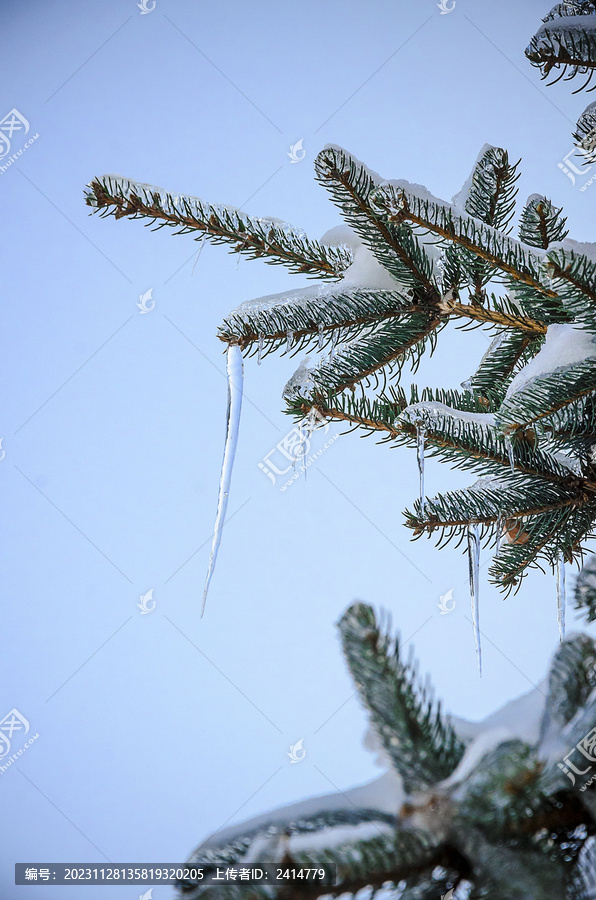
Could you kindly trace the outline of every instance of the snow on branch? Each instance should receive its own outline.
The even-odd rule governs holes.
[[[116,175],[106,175],[95,179],[89,184],[85,200],[92,209],[114,217],[147,218],[160,223],[157,228],[167,225],[178,229],[175,234],[185,234],[198,231],[214,243],[228,243],[233,245],[232,250],[252,258],[263,258],[273,264],[285,264],[293,272],[323,279],[337,280],[352,261],[352,254],[348,247],[329,247],[307,237],[305,233],[278,219],[251,217],[230,206],[210,204],[195,197],[171,193],[155,186],[134,182]]]

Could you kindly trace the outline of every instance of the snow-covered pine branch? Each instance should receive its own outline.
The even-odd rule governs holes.
[[[580,83],[572,93],[578,93],[590,86],[596,67],[596,3],[592,0],[568,0],[555,5],[543,19],[543,23],[534,35],[525,51],[526,56],[534,66],[538,68],[544,80],[554,72],[555,76],[548,84],[553,84],[561,80],[574,81],[578,75]],[[590,104],[578,119],[574,136],[579,153],[587,164],[596,161],[596,104]]]
[[[315,160],[316,178],[325,186],[346,222],[315,240],[276,220],[248,217],[237,211],[113,177],[94,180],[87,200],[94,208],[117,217],[147,218],[234,244],[233,249],[289,265],[293,271],[338,280],[335,285],[320,284],[243,303],[225,318],[218,335],[236,356],[256,353],[259,361],[272,352],[295,354],[306,348],[316,359],[303,360],[283,391],[289,413],[304,423],[314,413],[416,449],[421,478],[420,503],[407,519],[416,534],[434,532],[444,541],[453,535],[468,543],[472,593],[476,609],[479,591],[477,554],[482,541],[493,540],[492,579],[506,591],[518,586],[530,566],[550,565],[557,574],[559,627],[564,629],[564,562],[579,561],[596,525],[596,247],[568,239],[563,212],[542,195],[532,194],[519,213],[518,238],[512,235],[519,168],[501,148],[483,147],[463,188],[450,203],[433,196],[424,186],[403,180],[387,181],[340,147],[328,146]],[[398,383],[406,364],[415,370],[424,354],[431,354],[452,320],[493,330],[494,340],[461,391],[442,384],[439,389],[412,387],[408,399]],[[477,486],[427,501],[422,490],[425,453],[494,480],[479,493]],[[222,515],[232,479],[230,462],[239,430],[228,423],[217,527],[209,579],[212,575]]]
[[[479,723],[445,717],[428,684],[419,678],[412,652],[405,659],[402,644],[368,606],[359,602],[346,611],[338,623],[346,657],[371,726],[367,746],[376,747],[387,772],[367,785],[293,804],[214,833],[193,852],[187,863],[240,867],[267,861],[294,868],[336,864],[337,882],[333,888],[313,885],[292,886],[292,896],[313,900],[320,895],[355,895],[364,888],[375,891],[385,886],[396,900],[423,898],[485,896],[502,900],[541,900],[585,897],[571,892],[594,876],[591,836],[596,830],[596,804],[579,776],[572,782],[561,762],[592,727],[595,713],[596,645],[587,635],[568,637],[556,652],[546,681]],[[241,900],[247,890],[234,885],[203,888],[199,882],[184,882],[178,888],[187,899]],[[254,897],[283,900],[288,889],[254,888]]]
[[[251,217],[233,207],[208,203],[196,197],[172,193],[156,186],[136,182],[117,175],[104,175],[93,179],[87,187],[86,202],[95,212],[116,218],[147,218],[158,224],[155,230],[166,225],[176,229],[175,234],[199,233],[195,240],[209,239],[214,243],[232,244],[231,252],[237,252],[253,259],[263,257],[267,263],[285,265],[293,272],[321,279],[338,280],[341,274],[352,263],[352,254],[347,246],[330,247],[308,238],[305,233],[278,219]]]

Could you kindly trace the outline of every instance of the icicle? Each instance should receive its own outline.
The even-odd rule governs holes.
[[[474,632],[474,638],[480,676],[482,674],[482,665],[479,622],[479,580],[480,558],[480,543],[478,525],[471,525],[468,529],[468,556],[472,619]]]
[[[264,336],[260,334],[258,337],[258,342],[257,365],[261,365],[263,346],[264,348]]]
[[[312,414],[313,410],[311,409],[305,419],[303,419],[300,425],[300,442],[298,450],[297,458],[299,458],[304,472],[304,477],[306,481],[306,460],[307,444],[314,429],[314,423]]]
[[[294,344],[294,334],[292,331],[288,331],[287,334],[286,348],[286,352],[289,352],[292,348]]]
[[[311,436],[316,428],[317,422],[317,414],[316,410],[313,406],[307,415],[301,422],[299,427],[300,437],[300,442],[294,460],[293,465],[294,469],[296,461],[300,460],[304,470],[305,481],[306,479],[306,467],[305,462],[306,458],[307,446]]]
[[[243,365],[242,352],[238,344],[230,344],[227,353],[228,396],[226,434],[219,489],[218,504],[211,551],[203,596],[201,617],[204,613],[208,590],[215,566],[222,535],[231,481],[234,459],[237,445],[243,392]]]
[[[308,428],[308,415],[298,424],[299,439],[298,443],[295,447],[295,449],[292,453],[292,470],[296,472],[296,463],[304,460],[306,443],[309,435]]]
[[[238,271],[239,266],[241,258],[242,258],[241,254],[247,248],[248,235],[246,235],[243,241],[241,246],[237,250],[238,254],[236,266],[236,271]],[[201,216],[196,216],[199,217]]]
[[[557,617],[559,633],[559,639],[561,643],[565,637],[565,607],[566,603],[565,588],[565,564],[563,554],[561,553],[557,555],[556,568],[557,590]]]
[[[318,327],[318,350],[321,351],[323,346],[324,338],[324,327],[321,323]]]
[[[205,235],[202,240],[200,244],[200,247],[194,262],[191,272],[191,277],[194,273],[194,271],[202,252],[206,242],[206,235]]]
[[[496,529],[497,533],[495,551],[495,555],[499,554],[504,527],[504,521],[502,516],[499,516],[496,523]]]
[[[424,473],[425,458],[424,457],[426,428],[422,422],[421,422],[416,425],[417,442],[417,459],[419,472],[420,494],[421,517],[425,515],[425,496]]]
[[[505,445],[507,449],[510,467],[512,472],[516,471],[515,470],[515,459],[514,450],[511,438],[507,437],[505,439]]]
[[[331,338],[329,356],[330,360],[333,356],[337,340],[338,333],[338,329],[333,329],[332,331]]]

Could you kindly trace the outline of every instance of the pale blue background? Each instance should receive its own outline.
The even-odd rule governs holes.
[[[566,207],[573,237],[593,241],[596,187],[581,194],[556,166],[572,147],[571,127],[588,100],[563,83],[546,90],[522,53],[549,4],[540,0],[458,0],[454,12],[441,16],[434,0],[258,3],[158,0],[154,12],[143,16],[133,0],[3,3],[3,115],[16,106],[41,136],[0,179],[2,199],[2,413],[3,627],[0,714],[17,707],[41,737],[1,778],[2,898],[39,897],[36,888],[12,886],[14,861],[181,861],[211,830],[286,802],[364,781],[380,771],[361,742],[366,723],[340,655],[334,622],[355,597],[386,607],[406,639],[413,634],[423,673],[428,669],[449,710],[479,719],[541,679],[558,640],[553,575],[531,575],[521,593],[505,601],[483,583],[481,607],[485,670],[478,678],[469,614],[465,558],[452,548],[439,554],[427,540],[411,544],[400,514],[418,492],[414,454],[343,436],[286,494],[275,490],[256,465],[290,428],[279,394],[299,360],[274,358],[246,364],[246,397],[229,512],[242,508],[226,529],[205,619],[198,615],[216,503],[226,400],[222,346],[214,334],[224,314],[245,299],[307,283],[281,269],[227,255],[225,248],[206,245],[193,273],[193,239],[144,229],[141,222],[89,219],[82,188],[92,177],[109,171],[288,220],[317,237],[341,220],[312,175],[312,158],[328,141],[342,145],[387,177],[405,177],[448,199],[459,190],[481,146],[488,141],[523,157],[520,196],[541,190]],[[487,343],[481,333],[450,332],[417,381],[455,386],[472,372]],[[470,477],[429,463],[428,492],[468,483]],[[72,896],[135,898],[142,890],[133,887],[73,889]],[[457,605],[449,616],[440,616],[436,603],[450,587]],[[285,752],[301,737],[308,757],[292,766]],[[142,617],[136,603],[152,587],[157,607]],[[156,307],[142,316],[135,303],[151,287]],[[293,165],[286,152],[302,137],[307,156]],[[71,896],[66,888],[45,888],[44,900]],[[171,896],[171,887],[153,890],[156,900]]]

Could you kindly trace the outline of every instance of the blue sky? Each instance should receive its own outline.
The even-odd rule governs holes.
[[[366,722],[342,660],[334,623],[354,598],[387,608],[452,712],[479,719],[541,680],[558,639],[554,577],[531,574],[520,594],[505,600],[483,581],[480,595],[485,675],[478,677],[469,614],[466,559],[454,548],[438,552],[427,540],[411,544],[401,516],[418,491],[415,454],[351,435],[339,437],[288,492],[276,491],[257,465],[289,430],[280,394],[299,359],[247,360],[244,409],[227,525],[205,617],[198,618],[217,498],[226,402],[225,361],[215,330],[226,313],[244,300],[308,283],[278,267],[237,259],[221,247],[200,244],[131,222],[88,217],[83,188],[94,175],[113,173],[290,221],[317,238],[341,219],[312,175],[312,159],[327,142],[341,145],[386,177],[407,178],[448,199],[459,190],[484,142],[504,147],[523,162],[519,198],[541,191],[566,210],[573,238],[595,241],[592,188],[582,193],[557,166],[572,149],[571,128],[588,100],[561,83],[547,90],[522,53],[549,4],[458,0],[452,13],[441,15],[434,0],[210,4],[200,0],[161,0],[144,16],[134,1],[5,3],[1,118],[15,107],[31,126],[27,137],[14,133],[12,152],[39,136],[1,175],[3,288],[3,596],[2,716],[16,707],[40,736],[0,778],[3,814],[0,892],[5,898],[37,896],[33,887],[15,888],[13,862],[181,861],[211,830],[278,805],[368,780],[380,771],[362,743]],[[448,331],[416,377],[421,384],[456,386],[473,371],[487,344],[482,334]],[[470,478],[431,461],[427,468],[427,493],[468,483]],[[93,898],[136,897],[136,888],[92,887]],[[308,756],[292,766],[285,753],[301,737]],[[452,587],[456,608],[440,616],[438,598]],[[306,158],[293,165],[287,151],[302,138]],[[144,616],[136,604],[151,589],[156,609]],[[136,303],[151,288],[155,308],[142,315]],[[45,887],[44,898],[62,897],[64,889]],[[156,900],[172,895],[171,887],[153,890]],[[315,435],[313,452],[326,440]]]

